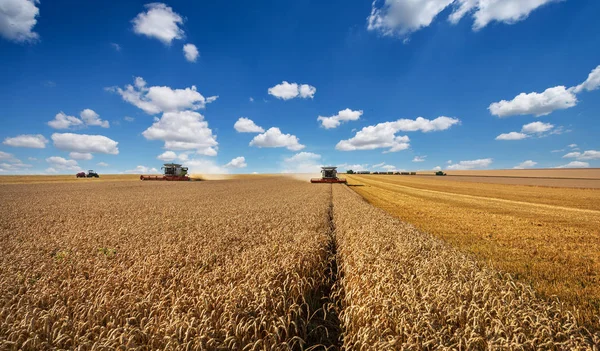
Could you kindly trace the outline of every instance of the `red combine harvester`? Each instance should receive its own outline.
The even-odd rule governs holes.
[[[340,178],[337,177],[337,167],[321,167],[322,178],[312,178],[310,183],[347,183],[346,179]]]
[[[169,163],[160,168],[164,170],[164,175],[141,175],[139,180],[170,181],[189,181],[190,179],[187,175],[188,168],[184,167],[180,164]]]

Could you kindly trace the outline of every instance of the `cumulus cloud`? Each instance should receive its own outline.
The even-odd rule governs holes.
[[[346,140],[342,140],[336,145],[336,149],[342,151],[367,150],[371,150],[381,148],[389,149],[385,152],[395,152],[408,149],[410,145],[409,142],[410,140],[408,136],[397,136],[395,135],[399,130],[397,126],[392,122],[386,122],[372,126],[368,126],[357,132],[354,137]]]
[[[46,158],[46,162],[48,162],[53,170],[59,170],[80,171],[81,169],[82,168],[78,165],[77,161],[70,159],[66,159],[62,157],[55,156],[51,156],[53,157]]]
[[[132,122],[136,119],[135,118],[127,116],[126,115],[123,119],[128,122]]]
[[[502,118],[517,115],[533,115],[537,117],[547,115],[556,110],[567,109],[576,106],[578,100],[574,93],[568,90],[563,86],[546,89],[543,93],[521,93],[512,100],[509,101],[505,100],[493,103],[488,108],[491,114]]]
[[[32,165],[22,163],[20,160],[16,159],[12,159],[14,160],[10,160],[7,162],[1,162],[0,165],[0,172],[23,173],[27,167],[31,169]]]
[[[76,117],[67,115],[61,111],[56,115],[54,120],[49,121],[47,124],[51,127],[55,129],[67,129],[75,126],[79,126],[83,125],[83,121]]]
[[[200,154],[208,156],[216,156],[218,143],[216,139],[204,118],[201,114],[193,111],[181,111],[179,112],[167,112],[163,114],[161,118],[154,122],[152,126],[145,130],[142,134],[147,140],[163,140],[165,149],[176,150],[195,150]]]
[[[276,97],[280,99],[287,100],[298,97],[303,98],[313,98],[316,91],[315,87],[307,84],[289,83],[287,81],[283,81],[282,83],[274,86],[268,89],[269,94]]]
[[[233,159],[223,167],[230,168],[243,168],[247,167],[247,163],[245,161],[245,157],[241,156]]]
[[[108,121],[100,119],[98,114],[94,111],[90,109],[85,109],[80,112],[81,119],[76,117],[67,115],[62,111],[57,114],[54,119],[46,123],[51,127],[55,129],[69,129],[69,128],[87,125],[88,126],[99,126],[105,128],[109,128],[110,125]]]
[[[317,120],[321,122],[322,127],[326,129],[336,128],[342,123],[348,121],[353,121],[358,120],[363,113],[363,111],[361,110],[354,111],[348,108],[340,111],[335,116],[327,117],[319,116]]]
[[[35,5],[39,4],[39,0],[3,0],[0,4],[0,35],[8,40],[21,43],[24,42],[33,42],[39,39],[39,35],[33,31],[33,27],[36,25],[39,14],[39,8]]]
[[[188,160],[189,156],[188,153],[184,153],[176,154],[175,152],[171,151],[166,151],[158,156],[157,155],[157,159],[164,161],[169,162],[176,160],[181,161],[183,162]]]
[[[6,152],[0,151],[0,161],[15,162],[21,162],[11,154]]]
[[[588,91],[596,90],[596,89],[600,88],[600,66],[599,64],[588,76],[588,77],[585,82],[575,87],[571,88],[577,94],[585,90]]]
[[[575,144],[569,144],[568,147],[573,148],[575,148],[579,145]]]
[[[364,164],[352,164],[342,163],[344,164],[337,165],[339,171],[343,172],[347,172],[348,170],[352,170],[355,172],[360,171],[364,171],[368,170],[368,165]]]
[[[192,62],[196,62],[199,55],[199,52],[197,48],[194,44],[189,43],[184,45],[183,49],[184,55],[187,61]]]
[[[440,171],[443,169],[439,166],[436,166],[432,169],[435,171]]]
[[[556,168],[586,168],[590,167],[590,164],[587,162],[575,161],[573,161],[567,164],[555,167]]]
[[[149,114],[157,114],[161,112],[169,112],[185,110],[195,110],[203,108],[208,104],[216,100],[219,96],[213,96],[206,98],[198,92],[196,86],[183,89],[175,89],[165,86],[157,86],[147,87],[146,81],[141,77],[136,77],[133,84],[126,85],[124,89],[117,87],[106,88],[106,90],[117,93],[127,102],[139,108]]]
[[[150,168],[146,166],[142,165],[138,165],[133,169],[124,171],[124,173],[131,174],[156,174],[160,172],[155,168]]]
[[[98,165],[97,166],[103,167],[107,167],[110,165],[104,162],[100,162],[96,164]]]
[[[71,152],[70,151],[69,156],[71,159],[80,160],[91,160],[93,157],[94,156],[90,153]]]
[[[512,132],[508,133],[504,133],[499,135],[494,139],[497,140],[501,140],[505,141],[512,140],[520,140],[530,137],[527,134],[518,132]]]
[[[531,1],[515,0],[387,0],[375,0],[372,5],[371,13],[367,20],[368,30],[375,31],[385,36],[397,36],[404,37],[422,28],[430,26],[436,17],[449,6],[453,5],[453,10],[449,18],[450,22],[455,24],[467,14],[472,14],[474,22],[472,30],[478,30],[483,28],[494,21],[512,24],[525,19],[534,10],[545,4],[561,0],[535,0]]]
[[[471,160],[461,161],[455,164],[452,164],[447,167],[447,169],[452,170],[466,170],[486,168],[490,166],[492,164],[493,160],[494,159],[488,158],[484,159]]]
[[[336,146],[337,150],[345,151],[362,150],[371,150],[379,148],[388,148],[387,152],[395,152],[408,149],[410,145],[408,136],[396,136],[396,133],[401,131],[406,132],[412,132],[417,131],[426,132],[441,131],[449,129],[452,125],[461,124],[459,119],[442,116],[433,120],[429,120],[422,117],[419,117],[414,120],[408,119],[400,119],[396,121],[380,123],[374,126],[368,126],[357,132],[354,137],[349,139],[340,141]]]
[[[166,45],[170,45],[174,39],[182,39],[184,36],[184,32],[179,26],[183,24],[183,18],[172,10],[172,8],[162,3],[152,3],[145,5],[146,11],[138,14],[132,21],[133,29],[136,34],[144,35],[150,38],[156,38]]]
[[[45,148],[48,141],[43,135],[39,134],[31,135],[33,134],[22,134],[24,135],[19,135],[15,137],[8,137],[4,139],[3,144],[14,147],[40,148]]]
[[[587,150],[582,153],[580,152],[570,152],[563,156],[563,158],[575,158],[578,160],[596,160],[600,159],[600,151],[594,150]]]
[[[563,131],[563,127],[555,128],[555,126],[549,123],[537,122],[533,122],[523,126],[520,132],[512,132],[498,135],[495,140],[521,140],[536,135],[540,137],[548,135],[544,133],[555,134],[561,134]]]
[[[524,133],[531,134],[538,134],[547,132],[554,128],[554,125],[547,123],[540,122],[538,121],[539,122],[534,122],[527,124],[523,126],[521,131]]]
[[[119,153],[118,147],[117,146],[119,143],[105,136],[99,135],[92,135],[68,133],[54,133],[51,137],[56,148],[66,151],[82,153],[96,153],[111,154],[115,155]]]
[[[83,109],[85,110],[81,111],[80,116],[84,123],[89,126],[99,126],[105,128],[109,128],[109,122],[105,120],[101,120],[96,112],[90,109]]]
[[[261,127],[255,124],[251,119],[243,117],[241,117],[235,122],[234,127],[237,132],[246,133],[263,133],[264,129]]]
[[[252,141],[248,144],[251,146],[255,146],[261,148],[271,148],[284,147],[289,150],[296,151],[303,149],[305,146],[299,143],[299,139],[295,135],[287,134],[283,134],[278,127],[272,127],[265,132],[254,137]]]
[[[412,161],[413,162],[423,162],[425,161],[427,156],[415,156]]]
[[[531,168],[537,165],[537,162],[531,160],[527,160],[512,168],[515,169],[522,169]]]

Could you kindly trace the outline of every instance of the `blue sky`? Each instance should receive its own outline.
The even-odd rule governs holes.
[[[600,167],[600,122],[600,29],[598,1],[543,0],[534,5],[518,0],[471,0],[303,1],[205,2],[180,0],[158,3],[131,1],[60,1],[0,0],[0,122],[0,174],[29,173],[69,173],[92,168],[101,173],[152,172],[171,159],[189,165],[193,172],[242,173],[313,172],[321,164],[361,170],[500,169],[518,167]]]

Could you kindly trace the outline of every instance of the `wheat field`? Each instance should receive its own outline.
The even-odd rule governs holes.
[[[530,285],[514,281],[509,275],[483,265],[464,252],[372,206],[344,185],[312,184],[289,177],[274,176],[199,182],[139,182],[120,181],[31,184],[7,184],[0,186],[0,266],[0,349],[15,350],[64,349],[97,350],[319,350],[566,349],[594,349],[600,342],[600,335],[586,329],[566,305],[538,297]]]

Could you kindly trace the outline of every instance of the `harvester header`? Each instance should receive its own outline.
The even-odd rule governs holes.
[[[141,175],[139,180],[146,180],[169,181],[189,181],[190,179],[187,174],[189,168],[181,166],[181,164],[168,163],[161,167],[165,173],[162,175]]]
[[[321,178],[313,178],[311,179],[311,183],[347,183],[346,179],[340,178],[337,177],[337,167],[320,167],[322,168],[321,172],[322,176]]]

